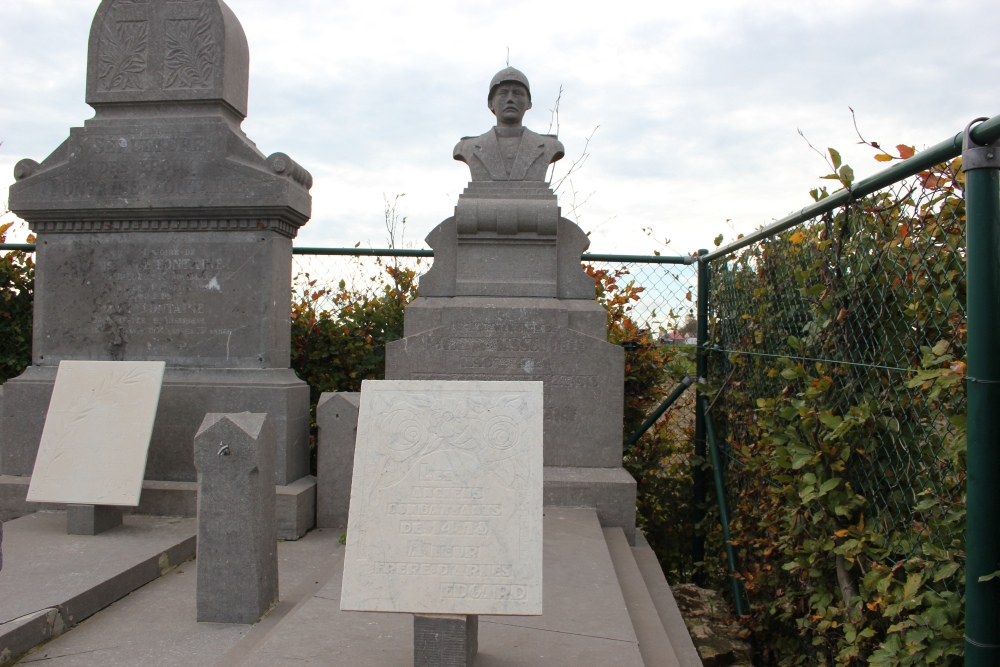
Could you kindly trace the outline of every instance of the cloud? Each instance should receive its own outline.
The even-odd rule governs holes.
[[[469,175],[465,166],[451,160],[451,149],[460,136],[482,133],[493,121],[485,104],[487,81],[509,58],[531,78],[534,107],[525,121],[533,130],[546,131],[561,86],[559,132],[569,160],[577,157],[596,126],[586,166],[574,175],[581,224],[592,233],[592,251],[646,253],[656,248],[644,228],[682,253],[707,246],[719,232],[730,238],[804,206],[826,167],[795,132],[801,128],[816,147],[836,146],[862,177],[881,168],[856,138],[848,106],[854,107],[866,139],[928,146],[960,130],[971,117],[998,112],[991,85],[1000,75],[1000,57],[989,39],[965,39],[971,23],[988,32],[1000,17],[995,0],[911,0],[814,2],[741,0],[647,4],[642,9],[606,2],[510,2],[502,4],[449,0],[435,3],[303,0],[281,4],[268,0],[227,0],[246,30],[251,52],[250,106],[244,129],[265,154],[285,151],[314,174],[314,216],[296,241],[303,245],[383,243],[383,197],[406,193],[400,204],[410,239],[419,240],[450,212]],[[93,0],[23,0],[0,3],[0,56],[5,64],[0,89],[0,182],[11,182],[11,168],[20,157],[42,159],[93,112],[83,103],[87,35],[96,4]],[[570,189],[561,198],[564,214],[573,210]]]

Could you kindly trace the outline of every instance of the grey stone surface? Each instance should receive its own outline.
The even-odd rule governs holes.
[[[326,392],[321,395],[316,407],[316,417],[318,428],[317,473],[318,480],[316,518],[318,527],[344,529],[347,525],[349,509],[360,396],[360,392]]]
[[[624,468],[596,468],[547,466],[545,470],[544,499],[546,507],[587,507],[596,509],[601,525],[607,527],[621,527],[629,542],[633,543],[635,539],[636,493],[636,482]]]
[[[289,311],[291,240],[311,214],[311,175],[282,152],[266,157],[239,127],[247,112],[248,46],[238,20],[221,0],[190,2],[130,2],[103,0],[91,28],[87,75],[87,101],[97,113],[41,163],[26,158],[17,164],[8,204],[37,233],[33,366],[6,384],[3,404],[4,438],[0,446],[0,474],[29,475],[36,452],[55,367],[60,359],[107,360],[165,360],[168,366],[145,478],[169,481],[195,481],[190,444],[205,412],[269,412],[279,438],[275,483],[289,484],[308,474],[308,389],[289,368]]]
[[[563,309],[555,300],[464,298],[437,307],[432,299],[420,300],[406,309],[407,329],[404,339],[390,343],[386,349],[386,378],[417,380],[541,380],[544,384],[544,460],[546,466],[611,467],[621,465],[622,447],[623,376],[624,350],[597,337],[569,327],[574,319],[591,326],[596,320],[587,309]],[[422,325],[435,328],[419,331],[408,322],[413,311]],[[587,304],[602,310],[597,303]],[[604,326],[603,310],[600,322]]]
[[[413,667],[473,667],[478,651],[478,615],[429,615],[415,614],[413,621]]]
[[[66,534],[65,512],[39,512],[4,523],[6,561],[0,577],[0,655],[11,661],[36,645],[66,631],[112,603],[160,576],[194,555],[196,526],[193,519],[169,519],[154,517],[127,517],[123,526],[96,539]]]
[[[238,413],[234,414],[207,414],[194,440],[195,460],[199,475],[197,568],[198,572],[197,621],[229,623],[254,623],[278,600],[278,572],[276,552],[275,489],[273,484],[274,432],[267,415],[262,413]]]
[[[123,522],[123,515],[122,508],[118,506],[79,504],[69,504],[66,509],[67,517],[67,533],[71,535],[96,535],[121,526]]]
[[[302,478],[290,484],[276,487],[276,527],[278,540],[297,540],[315,526],[316,512],[316,499],[317,481],[316,477],[310,475]]]

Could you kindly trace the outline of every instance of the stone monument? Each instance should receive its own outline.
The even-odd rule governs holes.
[[[153,1],[145,0],[102,0],[91,27],[85,99],[97,113],[41,163],[27,159],[17,163],[9,198],[10,209],[27,221],[37,237],[35,301],[32,366],[3,386],[4,438],[0,446],[0,474],[26,477],[31,473],[57,366],[61,360],[164,360],[166,369],[144,478],[195,484],[192,441],[206,413],[267,412],[276,434],[275,483],[284,486],[308,475],[309,389],[289,367],[289,310],[292,240],[311,214],[311,175],[282,152],[265,157],[240,129],[247,110],[249,54],[246,37],[236,17],[222,0]]]
[[[491,80],[487,104],[496,118],[496,126],[481,136],[463,138],[454,149],[454,158],[468,164],[473,179],[458,200],[454,215],[440,224],[426,237],[435,254],[432,268],[419,281],[419,296],[405,311],[404,338],[387,345],[386,378],[417,380],[541,380],[544,384],[545,505],[594,506],[604,526],[622,526],[630,540],[634,538],[635,482],[622,467],[623,349],[607,342],[606,311],[596,302],[594,281],[581,269],[580,256],[590,243],[578,225],[561,216],[557,198],[544,180],[550,163],[563,157],[563,145],[553,136],[536,134],[522,125],[523,114],[531,107],[530,85],[523,72],[507,67]]]

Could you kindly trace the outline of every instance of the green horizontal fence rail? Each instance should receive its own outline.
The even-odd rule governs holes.
[[[702,252],[699,267],[699,372],[713,401],[713,430],[721,456],[711,447],[716,484],[725,486],[717,508],[732,530],[719,549],[738,560],[743,577],[782,565],[749,547],[765,540],[763,525],[774,519],[759,501],[778,480],[761,476],[765,444],[787,424],[809,423],[819,442],[854,442],[841,476],[864,500],[860,512],[884,537],[890,563],[966,560],[966,580],[945,576],[927,585],[942,594],[965,592],[965,664],[970,667],[996,666],[1000,657],[1000,578],[987,576],[1000,569],[1000,313],[1000,156],[985,150],[993,164],[967,171],[963,186],[957,173],[938,174],[928,171],[963,154],[964,131],[920,153],[712,252]],[[972,143],[984,147],[1000,139],[1000,115],[975,125],[969,134]],[[698,400],[698,455],[705,457],[706,410]],[[961,465],[961,425],[967,414],[967,465]],[[707,502],[704,475],[696,472],[696,501]],[[964,528],[942,517],[959,516],[967,508]],[[786,480],[802,473],[792,469],[778,475]],[[803,446],[798,462],[808,461],[808,446]],[[815,416],[795,411],[816,407]],[[754,589],[745,592],[753,606]]]

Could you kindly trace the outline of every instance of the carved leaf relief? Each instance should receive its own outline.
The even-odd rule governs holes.
[[[216,57],[216,44],[211,20],[206,9],[198,19],[171,20],[167,22],[167,28],[165,37],[167,50],[164,63],[165,89],[178,88],[205,88],[211,86]]]
[[[143,90],[142,75],[146,70],[147,62],[148,28],[146,21],[119,21],[113,27],[106,24],[102,37],[98,76],[107,91],[118,90]]]

